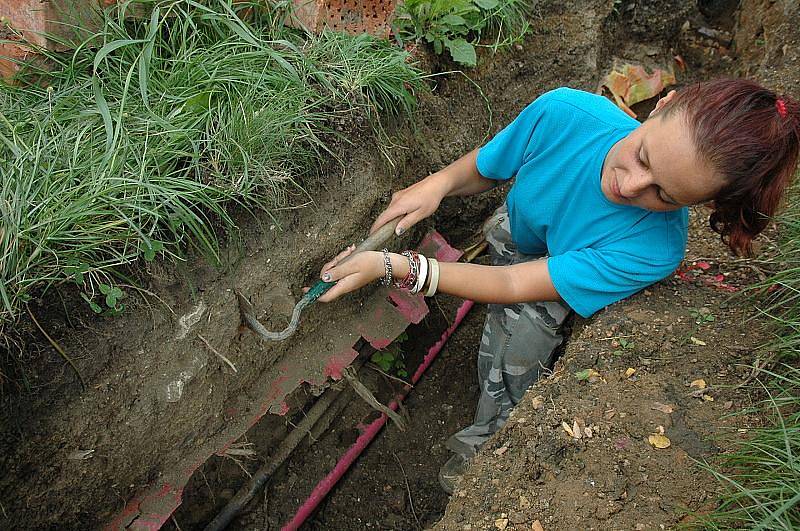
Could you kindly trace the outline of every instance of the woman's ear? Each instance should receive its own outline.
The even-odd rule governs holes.
[[[676,93],[676,90],[670,90],[667,95],[662,98],[660,98],[656,104],[655,108],[651,112],[648,117],[652,117],[658,113],[661,109],[673,99]]]

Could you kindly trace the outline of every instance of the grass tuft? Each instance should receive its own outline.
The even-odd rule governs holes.
[[[787,530],[800,529],[800,369],[798,365],[800,353],[800,197],[794,189],[793,201],[778,219],[783,239],[778,244],[778,255],[771,260],[770,267],[777,272],[760,285],[759,289],[768,294],[766,305],[762,313],[773,321],[776,338],[772,348],[783,362],[775,371],[760,370],[765,399],[748,413],[758,416],[763,421],[762,425],[750,429],[748,438],[737,443],[735,451],[722,456],[712,465],[703,466],[723,484],[724,492],[715,511],[700,518],[696,523],[706,529],[726,529],[737,528]]]
[[[267,211],[287,205],[288,193],[313,177],[335,117],[367,115],[375,125],[384,114],[409,115],[415,110],[414,92],[422,88],[421,73],[408,63],[408,54],[374,38],[330,33],[310,37],[283,25],[287,12],[278,4],[262,7],[223,0],[133,0],[102,12],[100,29],[71,44],[75,51],[60,54],[37,47],[43,59],[24,64],[13,85],[0,83],[0,330],[19,316],[23,303],[60,283],[75,282],[95,311],[109,314],[121,309],[107,294],[124,266],[160,255],[179,260],[191,248],[217,261],[221,237],[234,227],[231,208]]]

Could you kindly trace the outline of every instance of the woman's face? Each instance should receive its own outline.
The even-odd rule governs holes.
[[[656,113],[628,136],[614,145],[607,155],[603,165],[601,180],[601,188],[605,196],[614,203],[633,206],[652,211],[670,211],[711,200],[723,186],[723,180],[716,175],[710,164],[698,155],[682,112],[675,112],[665,117],[660,113]]]

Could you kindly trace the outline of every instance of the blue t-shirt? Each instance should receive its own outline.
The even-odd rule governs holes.
[[[478,151],[477,170],[486,178],[502,180],[517,176],[507,198],[512,237],[521,253],[538,255],[549,254],[548,268],[555,289],[571,308],[585,317],[664,278],[676,269],[683,257],[687,240],[688,208],[668,212],[653,212],[636,207],[616,204],[607,199],[601,189],[602,165],[610,148],[640,125],[604,97],[562,87],[542,95],[532,103],[510,124]]]

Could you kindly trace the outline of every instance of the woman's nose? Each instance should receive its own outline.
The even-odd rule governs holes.
[[[649,172],[640,170],[629,171],[624,182],[624,183],[620,185],[620,193],[624,196],[630,198],[639,196],[642,193],[651,185]]]

